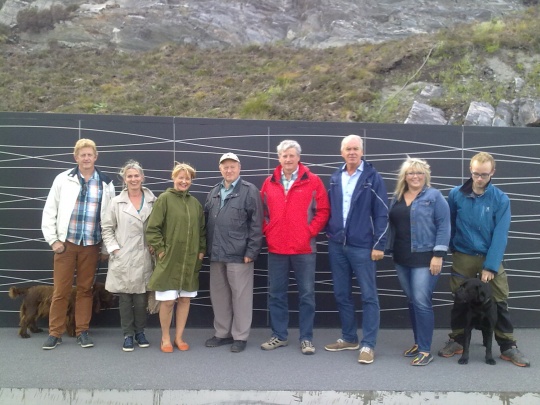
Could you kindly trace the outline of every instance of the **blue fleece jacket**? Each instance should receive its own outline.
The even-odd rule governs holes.
[[[383,179],[371,164],[364,160],[364,168],[353,192],[350,209],[345,227],[343,225],[343,194],[341,178],[345,165],[340,168],[331,176],[328,194],[331,208],[330,217],[325,230],[329,240],[343,244],[367,249],[384,251],[388,224],[388,200],[387,193]]]
[[[485,256],[483,268],[497,273],[502,261],[506,247],[511,220],[510,201],[506,194],[489,182],[483,195],[477,197],[472,190],[472,179],[469,179],[466,183],[451,190],[448,200],[451,216],[451,238],[450,247],[451,251],[457,251],[465,254]]]

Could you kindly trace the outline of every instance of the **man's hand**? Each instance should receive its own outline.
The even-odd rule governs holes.
[[[371,255],[371,260],[376,261],[383,259],[384,255],[384,252],[380,250],[373,249]]]
[[[248,257],[244,257],[244,263],[249,263],[253,261],[252,259]]]
[[[51,246],[52,249],[54,253],[59,254],[63,253],[65,250],[65,246],[62,242],[58,241],[55,241]]]
[[[489,270],[483,269],[481,275],[481,281],[485,283],[487,283],[495,278],[495,273]]]

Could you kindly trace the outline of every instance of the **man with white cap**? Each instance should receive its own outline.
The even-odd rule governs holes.
[[[226,153],[219,159],[219,168],[223,178],[208,194],[204,208],[207,227],[207,250],[210,261],[210,294],[214,315],[215,335],[204,343],[208,347],[216,347],[232,343],[231,351],[237,353],[245,349],[252,322],[254,263],[262,247],[262,204],[259,191],[256,186],[240,178],[240,159],[233,153]]]

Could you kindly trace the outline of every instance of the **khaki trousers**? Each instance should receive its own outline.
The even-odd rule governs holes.
[[[61,337],[66,330],[66,317],[75,274],[76,272],[76,288],[75,319],[77,336],[82,332],[88,330],[92,314],[93,296],[92,289],[101,246],[97,245],[91,246],[82,246],[66,241],[64,253],[54,254],[54,269],[53,273],[54,285],[54,290],[50,308],[49,321],[49,334],[56,337]]]
[[[254,268],[254,263],[238,263],[210,262],[210,294],[214,315],[214,320],[215,336],[219,338],[224,338],[231,337],[235,340],[241,340],[245,341],[249,338],[252,320],[253,298]]]

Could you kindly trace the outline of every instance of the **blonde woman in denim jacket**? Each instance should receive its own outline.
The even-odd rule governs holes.
[[[409,312],[415,341],[413,346],[404,352],[404,356],[413,358],[411,365],[416,366],[425,366],[434,359],[430,352],[434,327],[434,316],[432,302],[432,295],[441,271],[444,257],[448,249],[451,231],[449,206],[440,191],[431,187],[430,182],[431,175],[430,167],[426,161],[409,157],[402,165],[399,171],[394,197],[389,210],[389,233],[386,247],[386,251],[392,254],[400,283],[408,300]]]

